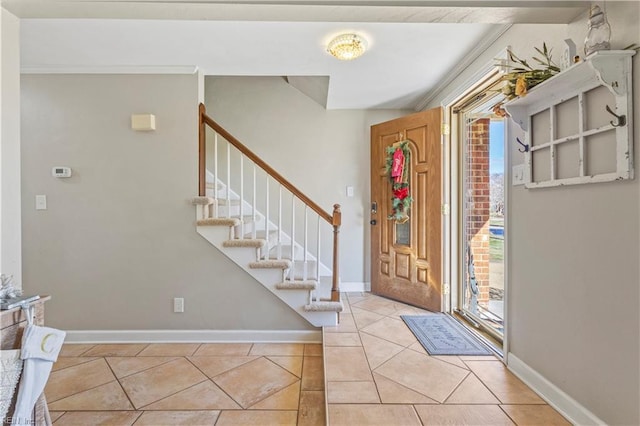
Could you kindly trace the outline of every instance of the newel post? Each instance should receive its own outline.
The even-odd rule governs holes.
[[[333,233],[333,273],[332,280],[331,301],[340,301],[339,276],[339,235],[341,223],[341,212],[339,204],[335,204],[332,217]]]
[[[198,190],[199,196],[206,196],[206,131],[204,117],[206,114],[206,109],[204,103],[199,103],[199,134],[198,157]]]

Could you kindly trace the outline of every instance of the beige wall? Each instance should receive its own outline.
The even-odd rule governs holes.
[[[0,272],[9,275],[13,275],[15,284],[19,287],[22,283],[21,238],[20,150],[20,55],[19,40],[20,30],[19,19],[4,9],[0,8],[0,70],[0,138],[1,144],[0,159],[1,163],[0,184],[0,233],[1,237],[0,258]]]
[[[197,193],[197,126],[198,80],[197,75],[22,75],[22,189],[24,284],[26,292],[54,295],[47,307],[47,324],[69,330],[135,330],[154,329],[177,330],[214,329],[284,330],[311,329],[309,324],[197,234],[194,225],[195,211],[188,200]],[[131,113],[151,113],[156,115],[156,132],[135,132],[130,129]],[[51,176],[51,168],[56,165],[72,167],[73,178],[57,179]],[[172,313],[172,297],[185,297],[185,314]],[[48,210],[34,211],[35,194],[47,195]]]
[[[509,317],[507,326],[511,352],[607,424],[640,424],[639,400],[640,326],[639,306],[640,212],[640,179],[636,180],[532,190],[506,185],[509,197],[508,214]],[[464,73],[468,76],[488,62],[492,56],[510,44],[520,57],[533,56],[533,46],[540,46],[544,40],[555,49],[556,59],[560,56],[562,40],[569,37],[575,41],[580,53],[586,31],[586,15],[567,26],[514,26]],[[640,2],[613,3],[607,2],[609,18],[613,31],[612,48],[621,48],[639,40]],[[640,54],[634,57],[634,141],[640,139]],[[513,143],[511,149],[512,165],[524,161]],[[464,82],[464,76],[448,87],[442,97]],[[635,142],[635,163],[639,165],[638,146]]]
[[[205,81],[205,96],[208,114],[327,211],[331,212],[333,203],[341,204],[343,222],[340,235],[341,265],[341,278],[343,282],[370,282],[369,210],[370,188],[370,126],[410,113],[402,110],[327,110],[291,86],[282,77],[207,77]],[[354,186],[354,198],[346,197],[346,186]]]

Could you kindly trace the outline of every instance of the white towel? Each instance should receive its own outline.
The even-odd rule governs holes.
[[[32,413],[36,402],[43,391],[49,376],[53,364],[56,360],[63,343],[66,332],[59,330],[30,324],[26,326],[22,341],[21,357],[24,361],[23,372],[20,384],[15,410],[12,419],[12,425],[32,425]]]
[[[27,325],[22,339],[21,356],[22,360],[34,358],[55,362],[61,349],[66,333],[63,331],[47,327],[32,325]]]

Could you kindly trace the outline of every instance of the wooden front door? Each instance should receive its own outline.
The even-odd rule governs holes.
[[[376,125],[371,127],[371,235],[372,257],[371,288],[373,293],[433,311],[441,311],[443,306],[441,276],[441,134],[442,112],[440,107]],[[413,201],[408,212],[409,219],[405,223],[387,218],[392,212],[392,185],[386,171],[387,147],[396,145],[405,140],[410,150],[407,172],[405,176]]]

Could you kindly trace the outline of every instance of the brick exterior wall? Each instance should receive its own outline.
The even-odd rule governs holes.
[[[478,302],[480,306],[487,307],[489,300],[489,277],[490,233],[489,227],[490,211],[490,177],[489,142],[489,119],[480,119],[468,126],[469,135],[466,153],[465,174],[467,178],[465,195],[467,204],[466,221],[466,234],[469,241],[474,259],[475,275],[479,289]]]

